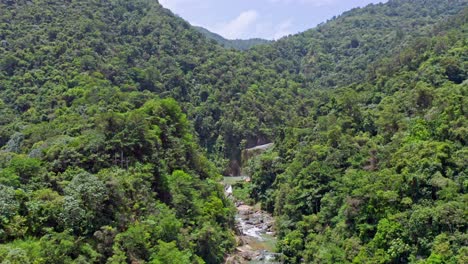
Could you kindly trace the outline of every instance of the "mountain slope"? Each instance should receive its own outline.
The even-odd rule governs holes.
[[[467,1],[430,1],[418,0],[414,1],[400,0],[394,0],[384,4],[371,4],[363,8],[357,8],[347,12],[336,18],[303,33],[283,39],[274,44],[268,51],[269,56],[286,56],[289,60],[294,62],[294,69],[289,69],[300,73],[313,87],[335,87],[345,85],[365,79],[371,65],[379,59],[390,55],[406,46],[408,42],[415,38],[425,36],[431,31],[433,26],[441,21],[445,17],[456,14],[467,5]]]
[[[287,263],[465,263],[467,258],[466,243],[466,183],[467,134],[468,50],[468,8],[461,14],[433,28],[431,36],[414,40],[403,50],[376,63],[375,78],[333,90],[317,91],[311,103],[310,113],[295,124],[291,123],[275,141],[275,149],[251,163],[253,186],[248,187],[253,198],[262,202],[263,206],[276,214],[281,240],[278,247],[285,254]]]
[[[113,263],[142,262],[166,263],[169,258],[178,263],[220,263],[235,244],[232,232],[234,218],[232,205],[224,196],[218,172],[204,156],[197,144],[193,129],[175,99],[159,99],[164,89],[180,95],[186,72],[204,58],[194,56],[222,50],[207,41],[186,23],[177,19],[155,1],[0,1],[0,37],[2,41],[0,65],[0,125],[0,190],[0,262],[29,263]]]

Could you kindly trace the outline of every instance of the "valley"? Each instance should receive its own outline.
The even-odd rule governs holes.
[[[53,263],[158,264],[283,263],[374,263],[455,264],[468,263],[468,145],[468,2],[464,0],[392,0],[349,10],[309,30],[273,41],[257,40],[231,44],[242,50],[223,47],[223,40],[203,33],[155,0],[0,0],[0,263],[43,264]]]

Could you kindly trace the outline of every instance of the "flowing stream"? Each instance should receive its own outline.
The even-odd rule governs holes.
[[[235,253],[227,258],[226,264],[239,264],[250,263],[254,264],[281,263],[277,258],[278,254],[274,252],[276,245],[276,239],[274,231],[274,219],[270,214],[260,209],[258,205],[252,206],[245,204],[241,201],[237,201],[232,195],[232,185],[240,181],[244,181],[247,177],[225,177],[223,183],[224,183],[226,195],[232,199],[235,204],[237,209],[236,220],[236,229],[238,245]]]

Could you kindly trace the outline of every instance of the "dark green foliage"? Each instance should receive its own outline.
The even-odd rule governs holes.
[[[52,136],[43,127],[45,123],[30,123],[22,150],[35,158],[6,152],[2,154],[0,211],[0,240],[6,245],[0,249],[0,260],[5,261],[28,261],[34,258],[37,263],[87,263],[149,261],[160,263],[172,255],[185,263],[218,263],[233,246],[234,242],[230,229],[233,224],[233,211],[230,203],[223,197],[218,175],[211,164],[202,155],[193,139],[188,121],[175,100],[169,99],[151,99],[137,107],[129,103],[124,111],[88,112],[87,117],[78,117],[80,124],[64,122],[62,118],[69,119],[74,107],[63,109],[64,113],[54,121]],[[28,248],[31,243],[39,248],[40,253],[30,253]],[[216,236],[206,235],[207,228],[215,230]],[[27,238],[33,240],[23,244],[16,241]]]
[[[261,201],[265,208],[277,215],[280,238],[279,249],[285,254],[288,263],[363,263],[462,263],[466,261],[466,230],[466,185],[468,172],[466,168],[466,142],[467,96],[466,76],[462,81],[450,77],[445,69],[444,59],[454,53],[467,55],[467,10],[441,25],[412,58],[393,70],[382,72],[367,81],[330,91],[318,91],[313,104],[307,109],[310,113],[277,137],[274,152],[265,153],[253,162],[253,197]],[[380,61],[377,68],[386,68],[399,61],[401,54],[396,53],[393,57]],[[449,36],[452,40],[442,48],[436,44]],[[466,75],[465,62],[459,61],[456,65]],[[422,43],[415,39],[407,49],[413,49]]]

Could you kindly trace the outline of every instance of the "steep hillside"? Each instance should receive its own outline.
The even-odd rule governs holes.
[[[468,261],[467,248],[467,187],[468,173],[466,162],[468,155],[467,141],[468,115],[468,9],[463,13],[433,28],[431,36],[412,40],[407,48],[375,64],[375,78],[337,89],[316,91],[311,102],[310,114],[295,124],[291,123],[275,140],[275,148],[250,164],[253,185],[246,187],[251,196],[277,215],[280,238],[279,249],[285,254],[287,263],[462,263]]]
[[[197,26],[193,27],[199,32],[209,39],[213,40],[222,46],[226,48],[231,48],[241,50],[247,50],[255,46],[261,45],[263,44],[267,44],[271,42],[267,40],[258,38],[248,39],[236,39],[234,40],[226,39],[220,35],[212,32],[202,27],[195,27]]]
[[[0,67],[0,139],[0,263],[175,263],[220,263],[235,244],[233,233],[234,214],[232,205],[224,196],[218,171],[204,156],[197,144],[193,129],[175,99],[160,99],[174,94],[182,101],[188,71],[203,61],[203,54],[216,53],[217,48],[191,29],[190,25],[178,19],[153,1],[0,1],[0,24],[1,52]]]
[[[363,8],[356,8],[301,34],[296,35],[280,40],[269,48],[264,50],[269,58],[280,58],[289,60],[293,67],[288,67],[288,71],[294,71],[301,74],[310,87],[337,87],[361,81],[371,74],[372,76],[373,63],[402,49],[414,38],[426,36],[431,32],[433,26],[438,23],[445,17],[456,14],[468,4],[465,0],[457,1],[448,0],[436,1],[416,0],[412,1],[404,0],[392,0],[385,4],[371,4]]]

